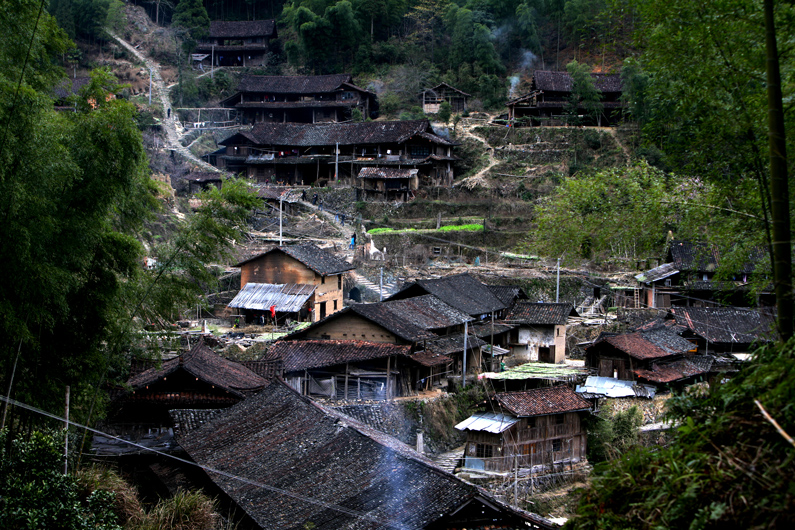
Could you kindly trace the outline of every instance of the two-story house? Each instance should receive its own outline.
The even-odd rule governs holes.
[[[210,21],[209,36],[196,46],[195,53],[202,65],[227,66],[239,66],[243,67],[258,66],[265,64],[265,57],[269,50],[269,41],[278,37],[274,20],[258,20],[254,21]]]
[[[343,308],[343,278],[345,273],[355,268],[330,253],[312,244],[302,244],[289,246],[277,246],[234,265],[241,269],[241,291],[228,305],[242,312],[247,322],[255,322],[260,316],[269,314],[272,308],[277,320],[285,318],[300,320],[317,321]]]
[[[221,106],[237,109],[243,123],[252,124],[263,122],[276,123],[324,123],[350,120],[353,108],[359,109],[364,117],[377,118],[377,97],[374,93],[356,86],[351,74],[332,74],[309,76],[277,76],[247,75],[242,77],[235,94],[221,102]]]
[[[367,167],[409,169],[417,169],[420,180],[425,179],[439,185],[451,185],[453,180],[452,162],[458,159],[451,152],[457,143],[435,134],[428,120],[409,120],[314,124],[258,122],[250,131],[241,131],[220,142],[226,152],[213,156],[217,165],[231,172],[243,172],[248,178],[261,182],[277,182],[294,185],[357,178],[361,169]]]

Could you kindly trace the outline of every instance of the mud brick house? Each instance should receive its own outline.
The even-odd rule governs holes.
[[[265,65],[265,55],[269,52],[269,41],[278,37],[274,20],[257,20],[255,21],[210,21],[209,36],[197,45],[194,54],[194,59],[199,60],[202,65],[251,67]]]
[[[355,187],[357,201],[385,201],[392,202],[397,201],[406,202],[414,198],[414,193],[419,187],[418,169],[381,168],[377,167],[365,167],[360,170]]]
[[[239,363],[223,358],[212,351],[204,342],[200,341],[189,351],[165,361],[158,367],[152,367],[134,375],[127,381],[128,390],[117,390],[113,392],[107,421],[102,430],[144,444],[155,443],[165,447],[170,446],[173,424],[168,411],[172,409],[217,409],[229,407],[266,386],[267,380]],[[95,454],[116,455],[138,452],[139,448],[98,435],[93,444]]]
[[[715,308],[673,307],[670,311],[683,337],[694,343],[699,354],[742,354],[752,351],[755,345],[761,345],[776,340],[776,313],[774,309],[761,309],[755,310],[747,308],[727,307]]]
[[[333,340],[304,340],[300,341],[279,341],[270,348],[265,357],[265,361],[280,361],[284,368],[284,379],[289,386],[301,394],[334,399],[367,400],[388,400],[396,396],[405,396],[415,393],[417,382],[431,375],[422,358],[415,360],[408,345],[399,345],[377,342],[354,340],[343,341]],[[453,360],[448,357],[444,360],[449,364]]]
[[[236,108],[243,124],[254,124],[262,122],[277,123],[317,123],[340,122],[350,120],[353,109],[359,109],[364,117],[377,118],[377,97],[374,93],[356,86],[350,73],[311,76],[271,76],[249,75],[243,76],[237,88],[237,93],[220,102],[222,107]]]
[[[712,367],[713,358],[696,354],[696,344],[678,335],[666,326],[654,329],[617,335],[602,334],[586,351],[586,366],[594,371],[595,375],[627,381],[639,381],[660,385],[679,385],[694,381],[697,377],[707,377]]]
[[[423,113],[428,114],[435,114],[439,112],[442,103],[447,102],[450,104],[453,113],[461,113],[467,110],[467,100],[472,96],[446,83],[442,83],[432,88],[428,88],[423,91],[421,95]]]
[[[530,92],[507,102],[509,121],[513,123],[524,123],[530,125],[563,125],[567,124],[566,108],[570,101],[572,90],[572,78],[567,72],[536,70],[533,75]],[[625,105],[620,99],[622,92],[622,80],[619,74],[592,73],[595,87],[600,90],[603,110],[596,123],[590,125],[613,125],[620,119],[622,109]]]
[[[756,263],[761,257],[761,253],[750,257],[731,278],[716,280],[715,275],[720,263],[720,254],[717,247],[706,243],[674,240],[670,243],[665,263],[635,276],[641,291],[640,307],[667,308],[675,306],[715,307],[730,304],[736,306],[748,306],[750,301],[748,297],[749,287],[748,282],[752,278]],[[755,301],[760,305],[769,306],[774,305],[774,299],[770,292],[762,292]]]
[[[247,321],[256,321],[259,315],[269,311],[270,305],[277,306],[276,311],[286,317],[296,313],[299,320],[317,321],[342,309],[343,299],[343,275],[354,267],[312,244],[273,247],[233,266],[241,268],[241,292],[229,305],[243,311]],[[271,304],[263,310],[265,303]]]
[[[430,377],[435,382],[439,381],[444,367],[453,359],[452,372],[460,374],[463,368],[464,358],[463,332],[466,323],[473,322],[473,318],[449,305],[431,294],[406,299],[367,304],[354,304],[323,320],[290,335],[285,339],[292,340],[316,339],[321,340],[363,340],[411,346],[412,352],[424,354],[413,357],[416,361],[433,370],[422,378]],[[470,333],[468,337],[466,366],[469,371],[477,370],[480,365],[480,346],[486,343]]]
[[[402,300],[424,295],[430,294],[435,296],[447,304],[477,319],[491,317],[493,311],[499,317],[501,311],[506,310],[509,304],[500,299],[491,288],[466,273],[439,278],[418,280],[408,283],[399,291],[386,300]]]
[[[484,490],[438,468],[423,456],[391,437],[300,395],[281,381],[275,381],[261,393],[210,418],[200,425],[190,421],[178,430],[178,442],[196,464],[217,471],[198,477],[208,490],[220,493],[222,503],[230,502],[241,519],[238,524],[243,528],[278,530],[311,527],[318,530],[389,528],[448,530],[492,526],[504,528],[551,529],[553,524],[541,517],[506,506]],[[187,416],[182,410],[176,417]]]
[[[517,359],[526,361],[535,360],[545,363],[560,363],[565,360],[566,328],[568,317],[578,315],[571,303],[535,303],[519,300],[511,308],[505,318],[505,323],[515,326],[510,335],[510,343],[512,355]]]
[[[561,385],[518,392],[497,393],[491,399],[491,412],[479,412],[457,425],[456,429],[466,432],[467,438],[464,453],[464,467],[468,469],[497,472],[509,472],[515,467],[532,468],[536,466],[543,466],[551,470],[557,462],[577,463],[586,460],[587,435],[580,418],[591,409],[590,403],[578,395],[570,387]]]
[[[451,151],[457,144],[435,133],[427,120],[377,121],[322,124],[272,123],[258,123],[249,131],[241,131],[220,142],[225,149],[225,154],[215,154],[209,158],[220,167],[260,182],[275,182],[293,185],[318,183],[342,179],[354,180],[363,167],[418,169],[418,177],[440,185],[451,185],[453,180],[452,163],[457,159]]]

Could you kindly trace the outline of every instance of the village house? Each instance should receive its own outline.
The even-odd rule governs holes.
[[[220,189],[222,187],[223,177],[222,173],[212,172],[191,172],[181,177],[181,180],[187,183],[187,194],[192,195],[199,192],[207,190],[211,187],[214,187]]]
[[[551,529],[553,524],[539,516],[507,506],[482,489],[438,468],[423,456],[391,437],[300,395],[281,381],[275,381],[257,395],[200,423],[185,411],[177,411],[178,441],[193,462],[214,472],[195,476],[197,482],[234,506],[242,528],[285,530],[309,524],[316,530],[358,529],[379,527],[446,530],[491,526],[512,528]]]
[[[170,447],[173,434],[173,424],[168,410],[175,409],[217,409],[229,407],[260,390],[267,384],[267,380],[239,363],[223,358],[212,351],[203,341],[199,341],[190,350],[131,376],[126,385],[130,390],[114,390],[107,419],[102,427],[103,431],[135,441],[140,445],[158,445],[165,448]],[[94,453],[101,455],[117,455],[141,452],[139,448],[97,434],[93,442]]]
[[[717,247],[704,243],[674,240],[670,243],[665,263],[635,276],[641,291],[640,307],[659,308],[670,308],[674,306],[713,307],[729,304],[736,306],[748,306],[751,301],[748,296],[749,290],[749,281],[753,274],[757,257],[752,257],[730,278],[716,281],[715,277],[720,261],[720,256]],[[770,292],[764,292],[757,296],[757,305],[774,305],[774,300]]]
[[[414,193],[419,187],[418,169],[381,168],[377,167],[364,167],[359,171],[355,188],[357,201],[368,201],[407,202],[414,198]]]
[[[196,45],[193,59],[203,66],[237,66],[248,67],[265,65],[270,40],[277,38],[277,33],[275,20],[256,20],[254,21],[210,21],[209,36]]]
[[[493,313],[497,319],[509,305],[498,297],[490,286],[484,284],[467,273],[463,273],[436,279],[425,279],[409,282],[399,291],[386,300],[401,300],[430,294],[435,296],[447,304],[477,319],[488,317],[491,318]],[[505,294],[500,290],[501,295]]]
[[[254,124],[262,122],[277,123],[318,123],[341,122],[351,120],[353,109],[358,109],[364,118],[376,118],[378,106],[377,97],[374,93],[356,86],[351,74],[332,74],[312,76],[275,76],[247,75],[242,77],[235,94],[222,101],[220,106],[237,109],[242,124]]]
[[[406,345],[410,345],[413,353],[413,359],[427,367],[436,369],[424,376],[426,387],[431,383],[440,385],[442,372],[448,375],[461,374],[466,363],[467,373],[480,371],[482,361],[480,349],[486,343],[472,334],[467,334],[466,359],[464,355],[464,326],[473,321],[472,317],[450,306],[433,295],[424,295],[405,299],[366,304],[354,304],[320,322],[291,334],[285,339],[292,340],[317,339],[322,340],[361,340]],[[442,370],[450,359],[454,360],[450,370]]]
[[[425,358],[421,354],[415,359],[410,346],[358,340],[304,340],[296,341],[282,340],[270,347],[264,359],[268,361],[281,361],[284,371],[283,378],[289,386],[304,395],[343,400],[389,400],[396,396],[414,395],[418,381],[432,376],[431,368],[427,367]],[[453,361],[449,357],[437,356],[436,360],[448,365]]]
[[[544,363],[560,363],[565,361],[566,337],[566,325],[569,317],[579,316],[571,303],[534,303],[519,299],[510,309],[504,320],[506,324],[515,326],[511,331],[510,339],[511,355],[518,361],[538,361]]]
[[[343,277],[346,272],[352,270],[353,266],[339,259],[329,252],[311,244],[294,245],[274,247],[236,264],[241,270],[241,291],[228,306],[239,310],[247,322],[256,322],[261,315],[270,323],[275,316],[277,321],[289,318],[299,321],[317,321],[342,309],[343,301]]]
[[[408,120],[404,121],[377,121],[322,124],[272,123],[258,123],[249,131],[241,131],[220,142],[226,153],[209,156],[218,166],[234,173],[242,173],[247,177],[258,182],[284,183],[289,185],[320,183],[345,179],[353,182],[363,167],[406,169],[418,169],[418,179],[437,185],[451,185],[453,180],[452,162],[458,159],[451,152],[458,144],[436,134],[427,120]]]
[[[692,307],[672,307],[670,312],[682,336],[694,344],[693,348],[701,355],[729,355],[743,358],[757,346],[776,340],[776,313],[774,309],[755,309],[732,307],[704,308]]]
[[[465,432],[467,437],[464,453],[464,468],[490,472],[509,472],[516,468],[533,468],[540,465],[547,470],[554,470],[554,465],[564,462],[572,465],[586,460],[587,435],[582,421],[582,415],[590,411],[590,403],[578,395],[568,386],[561,385],[518,392],[497,393],[490,399],[488,411],[479,412],[454,427]]]
[[[666,327],[658,327],[653,329],[622,334],[603,334],[586,351],[586,365],[598,376],[633,382],[640,381],[655,385],[680,386],[708,376],[712,366],[713,358],[697,354],[695,344]]]
[[[438,114],[442,103],[447,102],[450,104],[452,113],[464,113],[467,109],[467,100],[472,96],[446,83],[443,82],[432,88],[427,88],[421,93],[422,109],[425,114]]]
[[[572,86],[572,78],[567,72],[536,70],[533,75],[530,92],[507,102],[509,122],[513,124],[542,125],[567,125],[566,109],[571,98]],[[613,125],[620,119],[622,110],[625,105],[621,100],[623,85],[620,74],[591,73],[595,87],[600,91],[603,110],[595,122],[588,125]]]

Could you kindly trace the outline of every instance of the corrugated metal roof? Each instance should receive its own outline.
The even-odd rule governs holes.
[[[659,281],[679,273],[680,272],[676,267],[674,263],[666,263],[664,264],[637,275],[634,277],[639,281],[648,284],[652,282]]]
[[[455,426],[457,430],[483,431],[493,433],[500,433],[505,431],[518,422],[518,418],[505,414],[486,412],[480,412],[473,415]]]
[[[585,394],[593,394],[600,395],[612,398],[627,397],[644,397],[653,398],[656,392],[656,388],[649,386],[636,384],[636,382],[620,380],[609,377],[605,377],[589,376],[583,385],[577,385],[575,392]]]
[[[315,291],[315,285],[297,284],[267,284],[248,282],[229,304],[229,307],[240,308],[251,310],[269,310],[274,305],[277,312],[285,312],[290,313],[299,312]]]

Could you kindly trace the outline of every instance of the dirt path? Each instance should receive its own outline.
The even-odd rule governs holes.
[[[162,123],[166,136],[168,148],[176,152],[189,161],[207,171],[218,173],[222,173],[222,171],[193,155],[188,148],[182,145],[181,140],[184,130],[180,125],[175,115],[171,116],[171,103],[169,97],[170,91],[165,85],[160,73],[160,64],[146,57],[137,49],[106,27],[106,32],[121,45],[145,64],[151,73],[153,86],[163,108],[163,116],[167,116]]]
[[[471,120],[464,117],[459,123],[463,137],[472,139],[483,144],[488,158],[487,165],[475,174],[460,181],[455,184],[457,186],[462,186],[468,189],[473,189],[479,186],[485,188],[491,187],[489,180],[485,177],[486,173],[500,162],[494,156],[494,150],[485,139],[473,133],[472,128],[482,125],[481,120]]]

